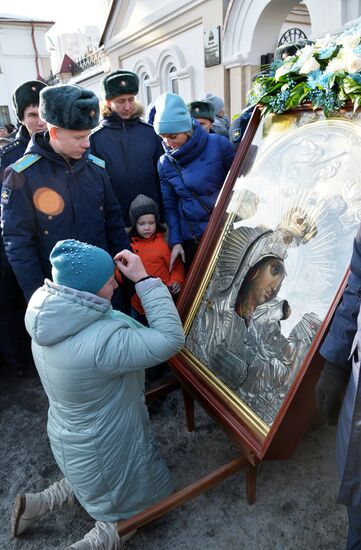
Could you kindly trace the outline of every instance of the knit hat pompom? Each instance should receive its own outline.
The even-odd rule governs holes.
[[[39,112],[41,119],[50,124],[64,129],[75,130],[89,130],[97,127],[99,116],[99,101],[96,95],[91,91],[76,85],[60,85],[47,87],[41,91],[40,96]]]
[[[155,220],[158,225],[159,221],[159,213],[158,206],[156,202],[150,198],[140,193],[131,203],[129,213],[129,218],[132,229],[136,227],[137,220],[142,216],[148,214],[152,214],[155,216]]]
[[[24,113],[26,108],[31,105],[39,105],[39,95],[41,90],[46,87],[46,84],[38,80],[25,82],[15,89],[12,98],[13,104],[17,117],[20,122],[24,119]]]
[[[204,118],[214,122],[215,118],[215,112],[213,104],[207,100],[194,100],[188,104],[188,108],[190,113],[192,117],[196,119],[200,118]]]
[[[220,97],[210,93],[207,93],[204,98],[206,100],[210,101],[212,104],[214,108],[216,116],[220,111],[224,110],[224,102]]]
[[[156,111],[153,124],[155,132],[158,134],[170,134],[185,133],[192,130],[192,122],[190,114],[184,101],[179,95],[168,92],[158,97],[155,103]]]
[[[130,94],[137,95],[139,90],[139,77],[134,73],[129,71],[121,70],[117,70],[104,77],[101,84],[103,94],[106,99],[111,99],[119,96],[123,94]]]
[[[68,240],[58,241],[52,250],[50,255],[50,259],[52,266],[52,277],[54,282],[60,285],[69,287],[77,290],[89,292],[95,294],[102,288],[114,273],[115,266],[112,258],[106,251],[98,247],[72,239],[66,239]]]

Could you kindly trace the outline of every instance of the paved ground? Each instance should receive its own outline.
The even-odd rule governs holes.
[[[347,523],[344,507],[335,504],[339,484],[334,459],[335,430],[324,427],[310,434],[304,439],[291,461],[264,463],[259,467],[258,484],[258,500],[254,506],[248,506],[245,500],[245,486],[243,474],[238,474],[201,496],[141,530],[125,547],[129,550],[306,550],[342,550],[345,546]],[[41,490],[61,477],[52,457],[46,435],[47,401],[36,374],[19,381],[3,368],[0,372],[1,399],[0,408],[0,550],[48,550],[59,549],[80,538],[92,527],[93,521],[79,508],[74,516],[65,511],[54,513],[41,520],[24,536],[14,540],[10,533],[10,518],[12,505],[16,492],[24,490]],[[182,403],[179,392],[168,395],[164,401],[153,403],[150,408],[153,425],[164,455],[173,473],[177,489],[237,456],[236,451],[220,429],[197,406],[196,413],[197,431],[192,435],[185,431]]]

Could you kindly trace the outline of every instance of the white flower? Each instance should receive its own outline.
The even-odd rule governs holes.
[[[307,74],[320,68],[320,65],[314,57],[310,57],[302,66],[300,70],[299,69],[299,74]]]
[[[349,34],[347,35],[342,37],[342,35],[337,42],[337,43],[342,45],[345,50],[352,50],[359,45],[361,39],[360,34]]]
[[[276,70],[275,74],[275,78],[274,76],[276,83],[280,78],[280,77],[290,72],[291,68],[293,65],[293,63],[286,62]]]
[[[346,65],[347,61],[345,57],[343,56],[338,55],[338,56],[329,61],[328,65],[326,67],[324,72],[327,73],[331,72],[333,73],[339,71],[346,70]]]
[[[296,55],[298,55],[300,59],[304,62],[306,61],[313,56],[314,52],[314,46],[312,45],[306,45],[301,49],[297,51]]]
[[[326,48],[334,44],[335,42],[335,38],[329,34],[328,34],[323,37],[317,40],[316,41],[314,45],[315,49],[319,50],[322,49]]]
[[[349,73],[353,73],[360,72],[361,70],[361,57],[353,53],[351,53],[346,59],[346,71]]]

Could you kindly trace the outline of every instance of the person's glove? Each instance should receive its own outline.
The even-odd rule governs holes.
[[[326,361],[315,389],[316,404],[318,411],[328,425],[336,425],[341,407],[344,391],[347,385],[350,374],[350,369],[337,366],[327,361]]]

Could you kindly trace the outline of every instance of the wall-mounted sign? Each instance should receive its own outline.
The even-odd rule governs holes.
[[[205,31],[204,32],[204,49],[205,67],[208,67],[220,64],[221,62],[220,37],[220,26],[218,26]]]

